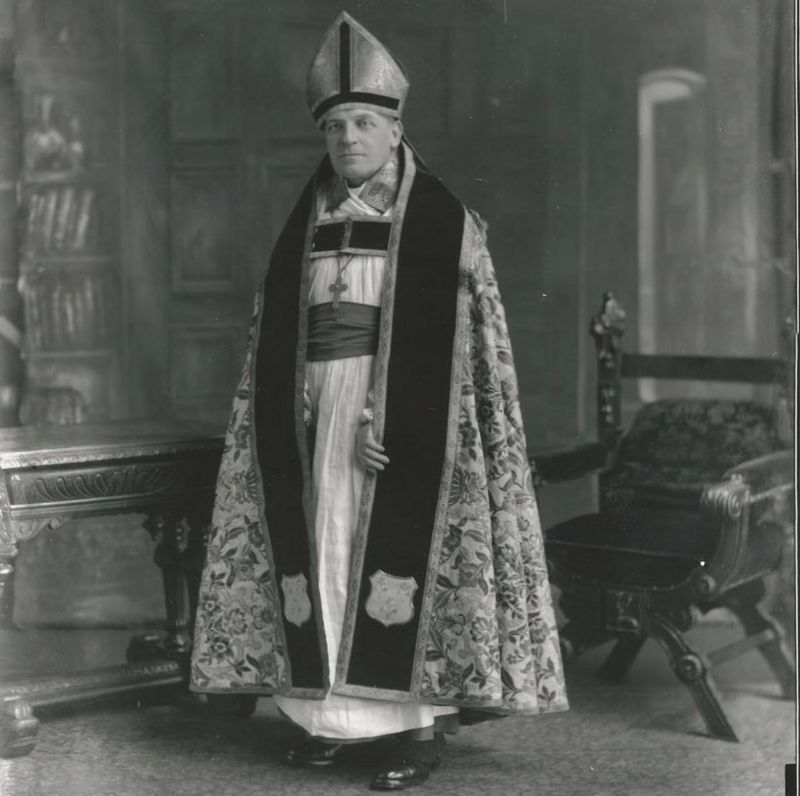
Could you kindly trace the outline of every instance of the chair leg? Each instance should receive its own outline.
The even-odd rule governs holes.
[[[652,613],[649,618],[649,628],[651,634],[667,652],[675,674],[686,686],[703,718],[710,734],[725,740],[739,741],[722,708],[719,693],[710,672],[710,666],[705,656],[691,649],[686,642],[680,629],[663,615]]]
[[[605,660],[598,672],[598,677],[609,682],[619,682],[623,679],[645,642],[647,636],[626,636],[619,639]]]
[[[795,670],[784,641],[784,631],[778,622],[763,605],[736,600],[726,604],[728,608],[737,616],[748,637],[763,634],[765,639],[757,647],[766,660],[780,686],[782,698],[793,699],[795,688]]]
[[[562,657],[565,662],[571,661],[577,658],[582,652],[605,642],[609,639],[609,635],[605,629],[602,614],[598,614],[595,610],[590,609],[585,612],[578,614],[572,618],[568,622],[559,632]]]

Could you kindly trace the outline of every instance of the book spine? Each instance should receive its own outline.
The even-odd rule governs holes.
[[[43,196],[40,192],[32,192],[29,198],[27,226],[26,233],[26,248],[29,250],[36,249],[38,242],[38,236]]]
[[[75,281],[72,292],[74,304],[75,322],[75,344],[78,348],[85,349],[89,348],[91,344],[87,332],[87,322],[83,284],[83,280]]]
[[[46,251],[50,251],[53,241],[53,230],[55,222],[56,212],[56,208],[58,200],[58,191],[55,189],[50,189],[47,193],[44,215],[43,219],[40,244],[42,249]]]
[[[76,327],[75,308],[73,298],[73,290],[71,285],[67,285],[64,289],[62,296],[64,332],[64,337],[65,347],[69,349],[75,346]]]
[[[35,299],[37,306],[37,313],[40,319],[42,328],[41,343],[41,349],[50,349],[52,341],[52,332],[51,309],[49,298],[49,281],[40,277],[37,279],[35,287]]]
[[[106,299],[106,294],[104,281],[97,278],[93,280],[93,288],[95,292],[95,300],[97,311],[97,317],[96,332],[99,336],[98,345],[103,345],[108,339],[108,309]]]
[[[87,347],[94,345],[97,326],[97,313],[94,293],[93,288],[93,280],[91,276],[85,276],[82,284],[82,288],[84,299],[85,313],[84,324],[86,337],[85,342]]]
[[[94,202],[94,190],[91,188],[85,188],[81,197],[80,206],[75,225],[75,229],[72,248],[77,251],[83,250],[87,245],[89,227],[92,217],[92,210]]]
[[[62,251],[67,240],[68,224],[74,202],[74,190],[71,186],[62,190],[59,196],[58,207],[53,238],[53,248],[57,251]]]
[[[50,298],[52,325],[52,336],[51,345],[53,349],[61,350],[64,346],[63,322],[62,287],[59,281],[56,280],[50,294]]]
[[[26,322],[25,328],[26,340],[26,347],[30,350],[36,350],[36,342],[35,337],[38,327],[34,314],[34,304],[32,292],[29,282],[25,279],[21,293],[23,298],[25,318]]]
[[[41,350],[44,346],[44,334],[43,321],[38,291],[35,284],[28,287],[27,293],[30,298],[31,316],[33,327],[33,344],[34,350]]]

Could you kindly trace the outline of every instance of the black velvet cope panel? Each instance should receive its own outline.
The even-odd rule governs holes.
[[[265,516],[272,549],[288,655],[291,662],[292,686],[296,688],[324,688],[324,670],[317,615],[312,600],[312,617],[299,627],[287,621],[283,612],[285,597],[280,586],[283,575],[304,574],[308,582],[308,595],[312,595],[311,551],[303,503],[305,473],[299,452],[296,433],[295,400],[300,291],[305,238],[313,194],[313,186],[309,184],[301,196],[275,246],[265,280],[264,299],[256,360],[254,412],[257,455],[262,477]]]
[[[421,601],[423,596],[445,453],[464,211],[462,204],[434,177],[418,170],[409,196],[399,246],[390,361],[388,371],[384,443],[392,464],[377,478],[347,680],[348,684],[403,691],[410,688]],[[276,244],[266,278],[255,377],[255,421],[257,454],[263,481],[266,519],[272,547],[282,609],[284,598],[280,585],[282,576],[303,573],[311,581],[311,548],[303,507],[304,471],[296,434],[295,395],[301,274],[306,230],[314,190],[308,185]],[[370,590],[369,576],[379,569],[397,577],[414,577],[419,587],[414,596],[414,618],[408,624],[386,626],[367,615],[364,606]],[[283,617],[294,688],[323,688],[324,669],[317,613],[298,628]]]
[[[420,614],[446,449],[460,261],[465,212],[463,206],[434,176],[418,170],[408,200],[399,247],[383,442],[391,463],[377,477],[347,680],[347,684],[402,691],[410,690]],[[410,623],[386,626],[367,615],[364,605],[370,593],[370,578],[378,569],[397,577],[413,577],[419,586],[414,596],[414,618]]]

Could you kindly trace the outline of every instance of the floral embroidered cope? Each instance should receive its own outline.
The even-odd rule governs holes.
[[[537,508],[533,491],[515,372],[506,321],[481,220],[467,211],[460,269],[461,290],[465,291],[464,355],[455,367],[461,369],[454,448],[448,452],[452,466],[443,532],[432,554],[429,596],[421,602],[420,643],[410,694],[394,698],[434,704],[481,708],[501,713],[542,713],[567,709],[567,698]],[[197,617],[191,686],[197,691],[302,694],[292,685],[269,537],[260,503],[259,480],[252,441],[251,391],[254,365],[254,324],[243,372],[235,395],[217,487],[217,495]],[[255,320],[259,317],[262,295],[256,297]]]

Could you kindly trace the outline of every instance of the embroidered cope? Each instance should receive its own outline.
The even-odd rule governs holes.
[[[299,202],[276,246],[264,288],[257,296],[252,335],[228,426],[195,627],[190,687],[202,692],[275,694],[282,711],[314,734],[334,738],[368,737],[430,724],[437,712],[466,708],[502,714],[539,714],[567,709],[566,690],[506,322],[482,224],[403,148],[397,202],[386,201],[385,185],[367,185],[360,197],[344,194],[325,160]],[[313,223],[333,213],[371,215],[390,211],[394,227],[387,255],[355,255],[344,273],[342,300],[382,306],[378,354],[311,363],[304,360],[305,297],[311,305],[331,301],[329,287],[337,277],[337,257],[308,258]],[[366,476],[355,460],[355,433],[372,387],[376,437],[385,441],[390,462],[384,474]],[[313,458],[309,460],[303,416],[304,385],[316,429]],[[305,547],[297,519],[305,516],[309,545]],[[449,311],[449,336],[435,333]],[[299,330],[280,342],[289,322]],[[304,289],[298,315],[297,285]]]

